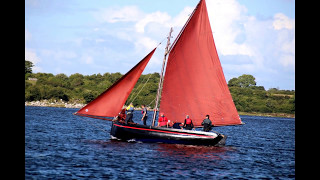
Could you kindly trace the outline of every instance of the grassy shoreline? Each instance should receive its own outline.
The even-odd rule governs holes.
[[[295,114],[281,113],[268,113],[252,112],[239,112],[238,110],[239,115],[243,115],[256,116],[274,117],[280,117],[291,118],[295,118]]]

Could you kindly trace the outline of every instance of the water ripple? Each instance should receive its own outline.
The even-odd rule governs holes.
[[[73,109],[45,107],[25,107],[25,179],[295,179],[295,126],[294,119],[246,116],[241,116],[242,120],[247,124],[239,126],[215,127],[215,131],[228,135],[226,146],[222,147],[214,147],[150,143],[124,142],[111,139],[109,132],[111,123],[106,121],[92,119],[71,115],[78,109]],[[140,112],[135,112],[134,121],[140,123]]]

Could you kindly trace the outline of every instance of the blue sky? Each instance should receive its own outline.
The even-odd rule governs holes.
[[[32,71],[57,74],[62,73],[69,75],[79,73],[87,75],[110,72],[120,72],[124,74],[130,69],[166,37],[171,27],[174,27],[172,42],[199,0],[120,0],[116,1],[88,0],[25,0],[25,59],[32,61],[35,66]],[[252,74],[256,79],[257,85],[263,86],[267,89],[274,88],[295,90],[295,1],[291,0],[206,0],[211,25],[215,42],[224,73],[227,81],[243,74]],[[143,73],[160,72],[165,45],[165,41],[158,48]]]

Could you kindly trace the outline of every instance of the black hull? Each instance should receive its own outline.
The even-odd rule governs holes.
[[[215,146],[222,146],[225,144],[226,136],[218,133],[187,130],[184,130],[169,128],[154,127],[136,124],[134,125],[128,125],[121,123],[117,122],[113,122],[110,134],[114,137],[121,140],[130,140],[132,139],[136,141],[149,142],[156,142],[174,144],[198,145]]]

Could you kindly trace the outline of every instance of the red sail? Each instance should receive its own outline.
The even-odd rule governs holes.
[[[94,116],[107,117],[112,117],[117,116],[124,104],[142,73],[146,66],[156,49],[153,50],[133,68],[123,76],[109,88],[96,98],[77,112],[76,115],[86,116],[96,118],[100,118]]]
[[[160,106],[160,111],[165,113],[169,120],[183,123],[186,115],[189,115],[195,126],[200,126],[206,114],[209,114],[213,124],[217,126],[242,124],[228,88],[220,62],[216,49],[209,21],[205,0],[201,0],[197,6],[192,16],[180,33],[173,45],[169,55],[164,80]]]

